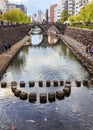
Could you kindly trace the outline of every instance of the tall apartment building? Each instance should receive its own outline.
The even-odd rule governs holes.
[[[82,7],[81,0],[75,0],[75,4],[74,15],[77,15],[81,8]]]
[[[84,6],[92,0],[80,0],[81,2],[81,6]]]
[[[55,22],[59,21],[61,14],[61,9],[58,3],[57,5],[54,9],[54,22]]]
[[[74,15],[75,11],[75,0],[68,0],[68,12],[69,14]]]
[[[72,15],[77,15],[81,8],[85,6],[85,5],[89,3],[90,0],[68,0],[68,13]]]
[[[54,21],[54,12],[55,8],[57,5],[58,4],[54,4],[50,6],[50,22],[53,23]]]
[[[68,0],[59,0],[59,5],[61,9],[61,11],[66,10],[64,9],[68,9]]]

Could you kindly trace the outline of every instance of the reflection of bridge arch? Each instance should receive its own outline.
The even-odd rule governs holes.
[[[51,44],[48,42],[48,37],[43,35],[43,38],[40,44],[36,45],[31,45],[34,47],[41,47],[45,48],[49,46],[51,46]],[[59,42],[60,38],[58,38],[57,42],[53,44],[52,45],[53,46],[59,45],[57,43]]]
[[[48,46],[43,43],[48,43],[48,38],[46,37],[44,37],[44,34],[42,40],[38,45],[31,45],[34,47],[38,47],[43,46],[41,47],[45,47]]]

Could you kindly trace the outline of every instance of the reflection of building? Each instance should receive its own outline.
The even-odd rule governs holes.
[[[49,36],[49,42],[50,44],[54,44],[54,37],[53,36]]]
[[[58,40],[59,39],[54,36],[56,35],[48,35],[48,42],[51,44],[53,44],[57,42]]]

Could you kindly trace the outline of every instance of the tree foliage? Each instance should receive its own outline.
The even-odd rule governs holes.
[[[12,23],[30,23],[31,21],[30,22],[30,17],[29,17],[19,9],[14,8],[12,9],[11,9],[7,11],[3,14],[3,20],[5,20]]]
[[[90,22],[88,23],[93,22],[93,2],[92,2],[88,4],[82,8],[81,9],[77,15],[75,16],[71,16],[69,19],[69,20],[71,23],[76,22],[80,22],[81,21],[87,23],[85,22]]]
[[[68,10],[63,10],[61,14],[61,17],[60,22],[63,23],[68,20],[68,19],[70,15],[68,12]]]

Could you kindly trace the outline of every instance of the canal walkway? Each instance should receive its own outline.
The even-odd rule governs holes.
[[[29,36],[25,36],[23,39],[15,44],[9,49],[5,52],[1,54],[0,55],[0,78],[1,78],[6,69],[11,61],[12,61],[15,56],[24,45],[28,40],[29,38]]]
[[[82,64],[82,65],[86,67],[90,74],[93,74],[93,55],[92,57],[90,53],[86,53],[86,46],[85,46],[77,41],[66,35],[58,34],[57,34],[60,38],[72,52]]]

